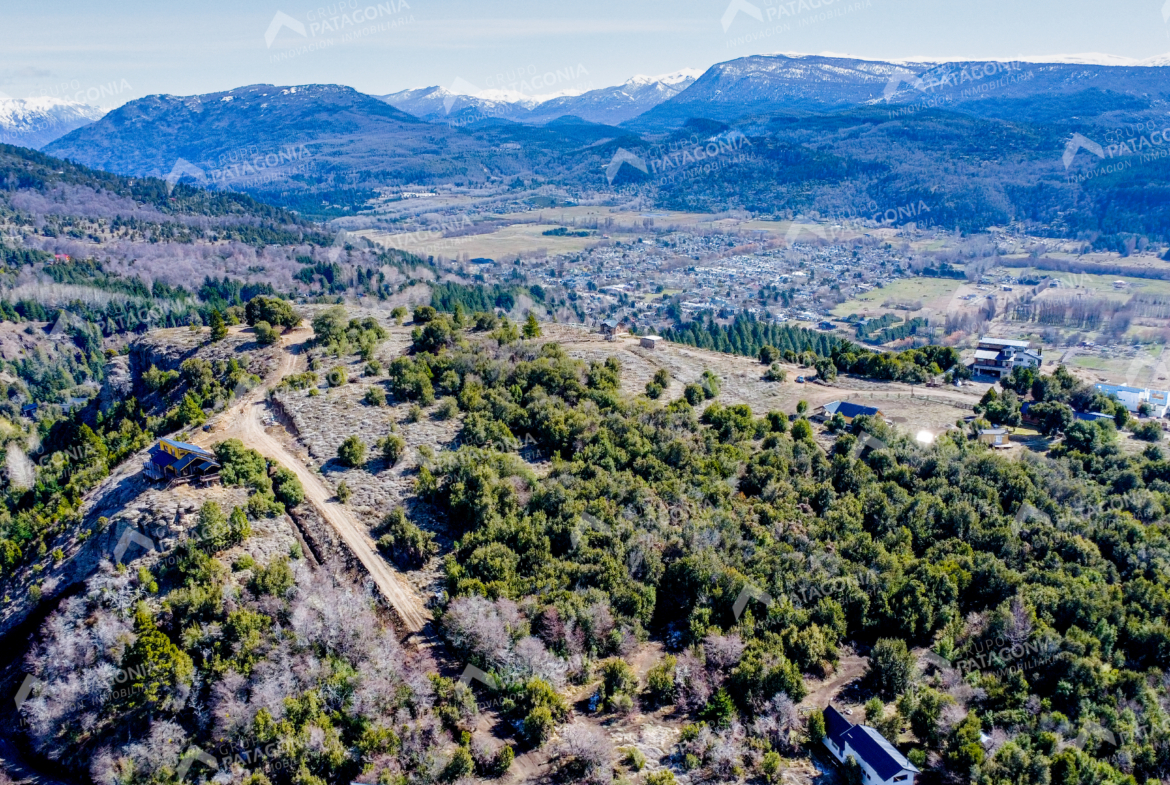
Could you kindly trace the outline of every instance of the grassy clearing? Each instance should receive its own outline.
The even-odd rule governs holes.
[[[944,311],[954,295],[964,282],[956,280],[917,277],[897,280],[879,289],[874,289],[833,309],[832,313],[836,316],[843,317],[855,313],[863,315],[878,316],[895,310],[882,307],[883,303],[890,302],[908,303],[921,301],[924,308]],[[895,311],[901,315],[907,315],[908,311]]]

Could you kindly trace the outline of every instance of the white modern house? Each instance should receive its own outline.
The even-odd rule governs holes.
[[[1028,342],[986,337],[980,339],[972,369],[973,373],[991,376],[1000,379],[1010,376],[1015,367],[1028,367],[1039,368],[1043,361],[1042,352],[1030,350]]]
[[[921,772],[886,739],[874,729],[867,726],[853,724],[830,705],[824,711],[826,734],[822,742],[838,762],[843,763],[851,757],[859,764],[863,773],[863,782],[867,785],[913,785],[916,775]]]
[[[1118,385],[1102,384],[1096,384],[1095,389],[1119,401],[1132,413],[1136,413],[1143,403],[1148,404],[1152,410],[1152,417],[1165,417],[1170,406],[1170,392]]]

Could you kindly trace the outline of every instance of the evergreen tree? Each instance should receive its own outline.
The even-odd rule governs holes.
[[[210,337],[211,341],[216,342],[221,340],[227,336],[228,332],[224,318],[217,308],[210,313],[209,321],[211,333]]]
[[[523,329],[524,337],[530,339],[539,338],[542,334],[541,327],[534,314],[530,311],[527,316]]]

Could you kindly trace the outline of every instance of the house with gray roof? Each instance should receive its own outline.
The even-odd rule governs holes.
[[[822,742],[837,761],[844,764],[851,756],[862,768],[864,785],[913,785],[920,770],[903,755],[892,744],[873,728],[863,725],[854,725],[834,708],[830,706],[824,710],[825,727],[826,733]]]

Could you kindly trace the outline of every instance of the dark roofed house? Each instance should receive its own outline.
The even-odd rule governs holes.
[[[600,327],[600,332],[605,336],[607,340],[614,340],[622,333],[622,326],[621,322],[614,320],[606,320],[601,322]]]
[[[151,452],[150,459],[144,463],[144,473],[149,480],[160,481],[187,478],[209,481],[217,478],[220,465],[214,453],[202,447],[174,440],[163,438]]]
[[[919,770],[886,739],[873,728],[862,725],[854,725],[830,705],[824,711],[826,734],[822,741],[837,761],[843,763],[851,756],[864,771],[863,781],[868,785],[912,785]]]
[[[862,416],[883,417],[882,412],[878,409],[848,402],[834,401],[819,408],[812,414],[812,419],[823,422],[839,414],[848,422],[852,422],[857,417]]]

